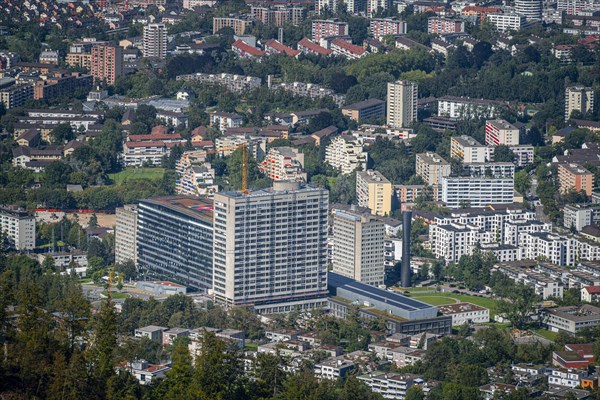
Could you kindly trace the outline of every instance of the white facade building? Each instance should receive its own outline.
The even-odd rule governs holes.
[[[272,189],[255,191],[247,194],[240,192],[216,193],[214,199],[214,224],[213,289],[216,300],[229,305],[251,305],[260,313],[287,312],[293,309],[310,309],[324,306],[327,301],[327,253],[328,191],[303,185],[297,182],[275,181]]]
[[[361,143],[353,137],[348,135],[341,135],[332,139],[326,150],[325,160],[329,165],[338,170],[344,175],[352,173],[356,169],[362,170],[366,167],[367,153],[363,151],[363,147]]]
[[[333,271],[361,282],[376,286],[384,285],[384,238],[385,228],[383,222],[369,213],[362,213],[355,211],[345,211],[335,209],[333,213]]]
[[[0,233],[6,236],[9,242],[15,249],[20,251],[25,250],[33,250],[35,247],[36,234],[35,217],[30,215],[23,209],[13,206],[4,206],[0,208]]]
[[[304,160],[304,154],[300,153],[298,149],[290,147],[277,147],[275,148],[271,148],[263,161],[258,166],[261,172],[274,181],[280,180],[285,181],[306,181],[307,176],[305,172],[303,172]]]
[[[394,128],[403,128],[410,127],[417,119],[417,109],[418,87],[417,83],[404,80],[394,82],[388,82],[387,87],[387,124]]]
[[[115,263],[123,263],[129,261],[137,262],[137,243],[136,239],[137,233],[137,205],[130,204],[122,207],[116,208],[115,244]]]
[[[444,177],[442,180],[442,200],[447,207],[452,208],[458,208],[467,206],[474,207],[485,207],[491,204],[511,204],[514,200],[514,178],[508,178],[468,177]]]
[[[167,30],[165,24],[159,23],[154,23],[144,26],[143,33],[143,55],[147,58],[155,58],[163,60],[166,58],[167,52]]]

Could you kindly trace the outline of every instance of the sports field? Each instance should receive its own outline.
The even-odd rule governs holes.
[[[143,179],[148,179],[153,180],[162,179],[165,171],[164,168],[128,168],[120,172],[112,174],[109,174],[109,178],[117,185],[130,180]]]

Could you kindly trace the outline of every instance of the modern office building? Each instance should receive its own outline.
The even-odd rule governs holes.
[[[13,248],[20,251],[25,250],[33,250],[35,247],[36,234],[35,217],[26,212],[27,211],[16,206],[0,206],[0,234],[5,235]]]
[[[206,291],[212,288],[213,228],[213,204],[211,200],[182,196],[171,196],[142,200],[138,206],[137,247],[137,265],[143,277],[164,279],[193,288]]]
[[[504,145],[512,146],[519,144],[519,129],[505,120],[499,119],[487,120],[485,128],[485,140],[486,144],[491,146]]]
[[[333,271],[337,273],[351,278],[357,281],[374,286],[384,285],[384,239],[385,227],[382,221],[367,212],[333,209]]]
[[[435,153],[431,152],[416,154],[416,175],[421,177],[427,185],[433,186],[434,185],[441,185],[443,177],[448,177],[451,173],[451,164]]]
[[[390,181],[378,171],[375,170],[359,171],[356,176],[356,192],[357,202],[360,207],[370,208],[372,214],[383,216],[391,214],[392,208],[392,201],[393,189]]]
[[[511,204],[514,200],[514,178],[508,178],[468,177],[454,177],[450,176],[442,178],[442,200],[447,207],[451,208],[474,207],[485,207],[491,204]]]
[[[515,0],[515,10],[516,14],[523,16],[528,20],[541,20],[542,18],[543,4],[542,0]]]
[[[358,168],[359,170],[363,170],[365,168],[367,159],[367,153],[363,151],[363,146],[353,136],[345,135],[333,137],[326,150],[325,160],[329,165],[338,170],[343,174],[349,174]]]
[[[594,179],[594,175],[589,171],[583,167],[577,164],[558,164],[558,171],[559,189],[563,194],[572,190],[577,192],[584,191],[588,197],[592,195]]]
[[[310,309],[325,306],[327,290],[327,237],[328,215],[328,191],[319,188],[315,188],[295,182],[278,181],[273,183],[273,188],[248,193],[236,192],[216,193],[214,201],[214,260],[213,289],[216,300],[229,305],[252,305],[256,311],[263,313],[286,312],[295,309]]]
[[[406,128],[411,126],[417,119],[417,107],[418,87],[417,83],[404,80],[394,82],[387,83],[387,124],[394,128]]]
[[[594,108],[594,93],[593,88],[581,86],[573,86],[565,88],[565,121],[569,120],[573,111],[584,113],[592,112]]]
[[[104,82],[109,85],[114,84],[117,78],[123,75],[123,50],[120,46],[114,45],[100,45],[92,48],[91,53],[91,73],[96,82]]]
[[[155,23],[144,26],[143,33],[143,55],[147,58],[154,58],[164,60],[167,54],[167,30],[165,24],[159,23]]]
[[[116,209],[115,245],[115,263],[124,263],[130,260],[137,264],[137,243],[136,239],[137,233],[137,205],[130,204]]]

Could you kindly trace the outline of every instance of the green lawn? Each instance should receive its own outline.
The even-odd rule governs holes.
[[[50,243],[42,245],[36,247],[39,249],[43,249],[47,248],[52,247],[52,244]],[[65,243],[61,241],[57,241],[56,243],[56,247],[65,246]]]
[[[120,184],[127,181],[131,180],[140,179],[146,179],[155,180],[162,179],[164,174],[165,170],[164,168],[128,168],[120,172],[112,174],[109,174],[109,178],[116,184]]]
[[[255,352],[258,351],[258,344],[254,343],[246,343],[244,349],[244,350],[249,351]]]
[[[408,296],[421,300],[429,304],[435,305],[450,304],[447,302],[442,303],[441,301],[448,301],[448,298],[459,300],[461,302],[467,302],[481,306],[490,309],[490,315],[491,319],[496,313],[497,301],[491,298],[479,297],[462,294],[457,294],[445,292],[439,293],[410,293]],[[443,299],[438,299],[440,297]]]
[[[129,295],[130,294],[113,291],[112,292],[112,299],[118,300],[121,299],[126,299],[132,297]],[[101,293],[105,296],[109,295],[108,294],[108,291],[104,291]]]
[[[558,333],[557,332],[553,332],[545,329],[538,328],[531,331],[535,332],[538,335],[544,338],[549,340],[554,341],[558,335]]]
[[[420,292],[436,292],[436,286],[428,286],[424,287],[415,287],[403,288],[399,288],[402,290],[407,291],[411,293]]]

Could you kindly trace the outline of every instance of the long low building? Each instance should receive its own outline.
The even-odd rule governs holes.
[[[540,314],[540,321],[550,330],[556,332],[564,331],[570,333],[576,333],[585,328],[593,328],[600,325],[600,308],[590,305],[585,305],[581,306],[570,306],[541,309]]]
[[[345,319],[353,306],[359,306],[359,315],[368,320],[382,318],[386,320],[388,332],[392,333],[415,334],[425,332],[440,334],[451,334],[452,316],[438,316],[438,307],[410,298],[396,292],[392,292],[359,282],[332,272],[328,272],[328,289],[331,296],[328,300],[330,311],[334,316]]]

